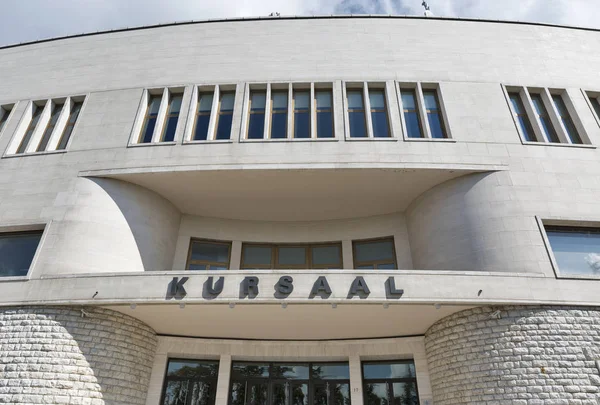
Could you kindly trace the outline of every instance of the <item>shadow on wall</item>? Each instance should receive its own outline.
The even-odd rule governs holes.
[[[176,243],[181,217],[179,210],[161,196],[143,187],[119,180],[102,178],[90,178],[85,179],[94,183],[102,189],[114,202],[120,213],[125,220],[134,239],[143,265],[143,270],[170,270],[172,266]]]
[[[4,372],[0,374],[0,386],[11,387],[10,391],[0,391],[0,402],[36,404],[55,403],[92,403],[118,405],[143,405],[145,401],[157,342],[155,332],[145,324],[133,318],[113,311],[90,307],[23,307],[19,308],[7,308],[0,310],[0,322],[3,326],[3,332],[0,336],[0,363],[5,365]]]

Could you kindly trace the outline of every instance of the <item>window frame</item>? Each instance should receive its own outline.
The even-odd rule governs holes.
[[[343,269],[343,245],[341,241],[334,241],[330,242],[306,243],[272,243],[250,242],[242,242],[240,261],[240,270],[246,270],[262,269],[271,270],[310,270]],[[312,262],[312,248],[317,247],[323,247],[326,246],[339,246],[339,260],[340,267],[332,267],[329,265],[315,266]],[[271,262],[270,266],[263,265],[257,266],[246,266],[244,262],[244,250],[246,246],[267,247],[271,248]],[[285,265],[279,266],[278,262],[279,256],[279,247],[301,247],[305,248],[305,261],[306,265]]]
[[[185,125],[182,144],[228,143],[232,143],[235,125],[234,119],[238,113],[238,86],[234,84],[201,84],[199,85],[194,85],[191,91],[191,98],[188,109],[187,120]],[[220,117],[226,114],[221,114],[221,108],[222,96],[226,94],[233,94],[233,98],[234,104],[231,112],[232,122],[228,139],[216,139]],[[208,117],[208,125],[206,139],[194,139],[199,116]],[[200,97],[203,94],[212,94],[212,99],[210,111],[205,111],[201,113],[198,112]]]
[[[138,147],[174,145],[179,142],[179,138],[182,132],[181,128],[191,120],[188,119],[189,113],[187,109],[189,105],[188,88],[182,85],[175,85],[171,86],[146,88],[143,89],[138,109],[127,147]],[[181,96],[181,104],[173,141],[163,141],[166,130],[169,112],[172,95]],[[142,142],[144,129],[149,116],[149,112],[150,102],[152,97],[160,97],[160,101],[156,121],[150,142]]]
[[[183,104],[183,92],[179,93],[173,92],[169,90],[167,95],[168,101],[166,106],[165,117],[163,122],[162,129],[160,132],[159,143],[170,142],[175,142],[177,134],[177,130],[180,124],[181,117],[181,113],[184,107]],[[167,134],[169,119],[177,116],[177,121],[175,129],[173,135],[173,141],[166,141],[164,140]],[[179,111],[175,114],[171,112],[173,101],[176,97],[181,97]],[[160,107],[159,112],[160,114]]]
[[[384,383],[387,385],[388,403],[390,404],[394,403],[393,398],[393,383],[410,383],[414,384],[415,390],[417,397],[417,403],[420,403],[420,398],[416,370],[416,365],[414,359],[400,359],[398,360],[391,360],[369,361],[370,360],[361,361],[361,378],[363,394],[363,404],[367,404],[366,395],[366,384],[372,383],[375,384],[380,384]],[[364,366],[370,364],[412,364],[415,370],[415,377],[410,378],[400,378],[398,377],[392,378],[365,379]],[[389,397],[390,393],[390,387],[392,388],[391,397]]]
[[[192,237],[189,242],[185,270],[188,271],[227,271],[231,270],[232,241],[214,240],[210,239],[196,238]],[[209,243],[219,245],[224,245],[228,246],[228,259],[227,263],[198,260],[191,260],[192,252],[192,247],[194,242]],[[224,265],[228,268],[225,270],[212,270],[208,268],[212,265]],[[206,269],[189,269],[191,264],[200,265],[205,265]]]
[[[365,270],[363,271],[380,270],[394,271],[398,270],[398,260],[395,247],[395,239],[393,235],[381,237],[373,238],[352,240],[352,255],[353,269],[356,270]],[[377,266],[384,264],[389,264],[391,260],[380,260],[365,262],[358,262],[356,252],[356,244],[363,243],[374,243],[381,242],[384,241],[392,241],[392,249],[394,265],[395,269],[378,269]],[[372,265],[375,267],[372,269],[360,269],[358,267]]]
[[[52,221],[46,223],[33,222],[29,223],[18,223],[5,225],[0,227],[0,235],[21,234],[32,234],[37,233],[41,235],[39,242],[34,254],[28,270],[26,274],[19,276],[0,276],[0,282],[7,281],[29,280],[36,269],[38,258],[44,245],[47,233]]]
[[[345,141],[398,141],[392,120],[392,111],[391,109],[394,86],[385,81],[376,81],[343,81],[342,86],[344,121],[344,137]],[[385,137],[378,137],[374,136],[374,129],[372,121],[372,113],[375,112],[371,107],[369,90],[382,90],[384,94],[385,111],[387,119],[388,132],[389,136]],[[365,119],[365,125],[366,137],[353,137],[351,133],[350,122],[350,112],[362,112],[360,111],[353,111],[349,108],[348,91],[362,91],[363,107]]]
[[[7,127],[14,113],[18,106],[18,102],[10,103],[0,104],[0,136]]]
[[[269,98],[267,103],[269,111],[267,121],[268,119],[267,139],[280,140],[286,140],[290,139],[290,133],[289,128],[290,124],[290,120],[293,120],[293,117],[290,117],[290,105],[291,101],[289,88],[284,89],[280,88],[272,88],[269,94]],[[285,123],[285,136],[281,137],[273,137],[273,126],[274,116],[280,114],[286,116]],[[286,107],[284,108],[275,110],[273,106],[273,97],[278,94],[285,95],[286,99]]]
[[[599,106],[600,107],[600,91],[587,91],[583,89],[581,89],[581,91],[587,103],[598,126],[600,126],[600,109],[599,107],[599,111],[596,111],[596,109],[592,103],[591,99],[594,99]]]
[[[190,383],[204,381],[209,381],[208,379],[189,379],[169,377],[168,374],[169,364],[171,361],[194,362],[216,363],[217,367],[217,375],[210,382],[214,383],[214,389],[211,395],[213,401],[212,405],[216,405],[216,396],[218,385],[219,368],[222,366],[220,360],[208,359],[179,358],[174,358],[168,357],[165,367],[159,405],[163,405],[165,401],[167,387],[169,381],[188,381],[188,391],[190,393],[194,392],[190,389]],[[190,394],[186,399],[186,405],[190,405],[192,396]]]

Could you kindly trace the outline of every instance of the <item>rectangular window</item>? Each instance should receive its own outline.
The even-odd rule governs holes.
[[[315,90],[316,112],[316,116],[317,138],[331,138],[334,136],[333,125],[333,109],[332,94],[331,90]]]
[[[407,133],[407,137],[412,138],[424,138],[420,121],[420,117],[415,89],[401,89],[401,97],[403,108],[403,112]]]
[[[364,405],[419,405],[417,387],[415,366],[413,361],[395,361],[391,362],[362,362]]]
[[[524,107],[520,94],[517,92],[509,92],[509,97],[513,108],[513,112],[516,120],[523,135],[526,141],[533,142],[537,141],[535,137],[531,123],[527,114]]]
[[[349,89],[347,92],[348,112],[350,136],[354,138],[363,138],[367,137],[363,91],[362,89]]]
[[[564,101],[561,95],[555,95],[557,94],[551,96],[557,111],[565,129],[568,136],[572,144],[581,144],[583,143],[572,120]]]
[[[152,142],[152,139],[157,120],[161,102],[162,100],[162,93],[158,95],[150,95],[149,97],[144,120],[139,140],[139,143],[148,143]]]
[[[230,264],[231,242],[210,241],[193,239],[190,241],[190,245],[186,270],[228,270]]]
[[[0,132],[1,132],[7,122],[12,109],[12,106],[1,106],[0,109]]]
[[[61,112],[63,108],[63,104],[60,104],[52,102],[51,105],[51,113],[50,118],[47,124],[44,132],[36,150],[38,152],[45,151],[50,137],[53,132]]]
[[[271,94],[271,120],[270,139],[278,139],[287,138],[287,129],[288,107],[288,90],[284,91],[273,91]]]
[[[353,245],[354,265],[355,269],[397,269],[394,241],[393,237],[381,238],[369,240],[353,241]]]
[[[447,138],[446,133],[443,121],[440,110],[440,106],[436,90],[424,90],[423,94],[427,116],[432,138]]]
[[[242,269],[342,269],[342,256],[341,243],[313,244],[283,244],[279,245],[265,244],[244,243],[242,247]]]
[[[167,110],[167,115],[164,124],[163,132],[160,138],[162,142],[170,142],[174,140],[180,112],[182,99],[182,95],[169,93],[169,100]]]
[[[42,231],[32,231],[29,232],[0,233],[0,277],[22,276],[26,276],[28,272],[41,239],[42,235]]]
[[[45,102],[41,105],[38,105],[35,103],[32,104],[32,117],[27,129],[17,149],[16,153],[19,154],[25,153],[26,149],[37,126],[39,120],[44,108]]]
[[[163,389],[161,405],[214,405],[217,385],[219,363],[215,361],[179,360],[169,359]]]
[[[252,91],[250,95],[249,116],[248,130],[247,139],[263,139],[264,135],[265,108],[266,106],[266,91]]]
[[[348,363],[272,363],[232,362],[229,405],[351,405],[349,379],[349,368]]]
[[[193,140],[207,140],[211,113],[213,101],[213,92],[200,92],[198,98],[198,104],[196,114],[195,126],[193,132]]]
[[[225,140],[230,139],[231,134],[232,122],[234,106],[235,96],[235,92],[222,92],[220,95],[220,99],[218,107],[217,121],[216,126],[216,134],[215,138],[218,140]]]
[[[529,93],[536,113],[539,120],[541,124],[542,129],[548,141],[554,143],[561,143],[558,137],[555,129],[551,122],[551,120],[547,110],[540,93]]]
[[[552,252],[561,275],[600,276],[600,229],[596,228],[557,226],[544,226]]]
[[[83,103],[84,102],[77,102],[77,101],[72,104],[70,112],[69,117],[64,130],[58,143],[57,150],[64,150],[68,143],[80,113]]]
[[[371,120],[374,137],[389,137],[390,135],[387,112],[385,97],[385,89],[377,89],[369,88],[369,96],[371,115]]]
[[[293,118],[294,138],[311,138],[311,125],[310,102],[310,90],[294,90],[293,95]]]
[[[600,104],[599,97],[596,97],[590,96],[589,99],[598,119],[600,119]],[[1,129],[1,123],[0,125],[0,131]]]

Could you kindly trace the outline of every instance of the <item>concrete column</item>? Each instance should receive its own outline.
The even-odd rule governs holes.
[[[349,357],[350,381],[350,396],[352,405],[363,405],[362,373],[361,366],[361,361],[359,355],[354,355]]]
[[[227,405],[228,401],[229,387],[231,368],[231,364],[232,360],[231,355],[221,355],[220,357],[218,377],[217,384],[216,394],[215,405]]]

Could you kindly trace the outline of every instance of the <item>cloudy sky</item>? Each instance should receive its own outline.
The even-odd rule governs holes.
[[[135,26],[214,18],[254,16],[265,16],[272,12],[278,12],[282,15],[365,14],[381,14],[422,15],[421,0],[0,0],[2,11],[0,15],[0,45],[4,45],[53,37]],[[530,21],[600,28],[600,0],[427,0],[435,15],[440,16]]]

